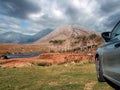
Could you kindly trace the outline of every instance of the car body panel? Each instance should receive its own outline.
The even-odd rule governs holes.
[[[120,86],[120,34],[118,35],[117,35],[111,38],[110,41],[106,42],[99,48],[98,48],[96,56],[97,55],[98,55],[100,59],[102,64],[103,76],[117,85]],[[118,27],[117,28],[120,32],[120,22],[114,27]],[[114,29],[116,29],[116,28],[115,28],[112,30],[111,35],[113,31],[113,35],[115,31]]]

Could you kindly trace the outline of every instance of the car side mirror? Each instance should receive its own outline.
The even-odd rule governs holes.
[[[104,38],[105,42],[109,42],[110,40],[110,32],[104,32],[100,35]]]

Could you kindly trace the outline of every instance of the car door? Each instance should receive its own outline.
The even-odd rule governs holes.
[[[111,33],[110,37],[110,41],[105,44],[104,43],[103,52],[103,58],[102,56],[103,60],[103,67],[104,75],[109,78],[115,80],[119,81],[120,83],[120,23],[118,23],[115,27]]]

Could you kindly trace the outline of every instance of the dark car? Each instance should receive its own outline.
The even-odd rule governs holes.
[[[120,88],[120,20],[115,26],[111,32],[104,32],[101,34],[105,41],[106,42],[102,44],[98,49],[95,57],[96,61],[96,63],[97,77],[99,82],[107,81],[108,83],[108,81],[116,86],[118,87],[116,88]]]

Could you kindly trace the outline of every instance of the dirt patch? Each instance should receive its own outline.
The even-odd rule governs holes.
[[[51,82],[49,83],[48,84],[48,85],[53,86],[57,86],[59,84],[56,82]]]
[[[86,84],[84,90],[93,90],[94,85],[98,82],[92,81],[94,82],[90,82]]]

